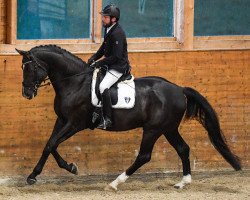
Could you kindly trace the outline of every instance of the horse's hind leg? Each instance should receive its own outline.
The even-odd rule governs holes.
[[[174,147],[178,154],[181,159],[183,167],[183,179],[178,183],[173,186],[176,188],[183,188],[186,184],[190,184],[191,182],[191,173],[189,156],[189,152],[190,148],[189,147],[180,135],[177,129],[176,131],[165,133],[164,135],[171,145]]]
[[[117,190],[117,186],[121,183],[125,182],[128,178],[130,176],[138,169],[146,163],[150,161],[153,148],[154,145],[158,138],[160,137],[161,133],[159,133],[159,131],[152,130],[150,131],[144,131],[139,153],[135,161],[125,172],[118,176],[116,180],[115,180],[111,183],[109,185],[112,189]]]

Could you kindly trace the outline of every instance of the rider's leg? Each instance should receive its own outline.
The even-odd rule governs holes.
[[[102,113],[103,116],[101,122],[98,126],[98,128],[106,129],[107,127],[111,127],[112,123],[112,108],[111,99],[109,91],[109,88],[118,81],[118,80],[123,74],[118,72],[115,70],[110,70],[108,71],[107,71],[105,76],[101,83],[100,84],[100,91],[102,98],[102,102],[103,106]]]
[[[116,83],[118,80],[123,74],[119,72],[118,72],[115,70],[112,69],[107,71],[105,76],[100,84],[99,88],[100,90],[100,92],[102,95],[105,89],[109,89],[112,85]]]
[[[100,123],[97,128],[105,129],[112,126],[112,106],[110,94],[109,89],[105,89],[105,90],[102,95],[102,99],[101,99],[103,107],[102,112],[102,119]]]

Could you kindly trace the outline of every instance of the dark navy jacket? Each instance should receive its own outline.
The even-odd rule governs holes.
[[[117,22],[109,31],[107,34],[104,35],[104,41],[99,49],[96,54],[93,55],[94,59],[97,60],[104,56],[105,58],[99,61],[98,61],[100,66],[108,65],[108,69],[113,69],[119,71],[117,72],[126,73],[130,70],[130,67],[128,59],[127,44],[126,37],[125,33],[122,28]],[[106,29],[105,28],[105,33],[106,33]]]

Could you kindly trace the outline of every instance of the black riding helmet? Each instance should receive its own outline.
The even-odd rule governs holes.
[[[103,9],[100,13],[102,15],[106,16],[115,17],[117,20],[118,21],[120,17],[120,10],[117,6],[113,4],[110,4],[105,7]]]

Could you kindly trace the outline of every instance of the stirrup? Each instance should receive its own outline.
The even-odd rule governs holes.
[[[99,117],[99,114],[97,112],[93,112],[92,117],[92,123],[94,124]]]
[[[96,127],[98,128],[106,130],[108,128],[112,127],[112,121],[110,119],[104,120],[106,119],[102,119],[102,120],[98,126]]]

